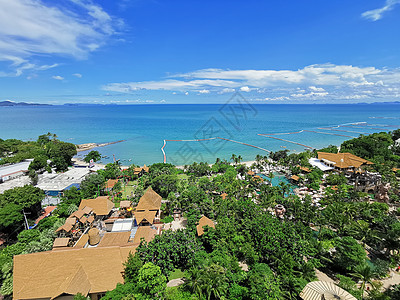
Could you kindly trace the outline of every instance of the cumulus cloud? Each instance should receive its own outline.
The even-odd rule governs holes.
[[[208,93],[222,94],[237,91],[245,92],[256,90],[259,95],[267,95],[263,99],[280,100],[284,99],[301,100],[309,99],[313,100],[338,99],[351,99],[346,97],[350,95],[365,95],[364,91],[368,90],[373,92],[367,95],[372,98],[387,98],[396,95],[393,89],[399,86],[400,78],[400,69],[393,69],[369,67],[361,67],[349,65],[315,64],[296,70],[240,70],[204,69],[182,74],[173,75],[158,81],[131,82],[121,83],[111,83],[101,87],[105,90],[114,92],[131,93],[138,90],[163,90],[183,93],[187,91],[197,93],[198,95]]]
[[[8,75],[20,76],[23,70],[31,69],[38,70],[44,70],[46,66],[38,66],[29,61],[34,55],[37,59],[40,55],[52,55],[67,56],[83,60],[91,52],[102,46],[110,35],[114,34],[121,24],[119,20],[113,18],[103,10],[101,6],[95,4],[90,0],[72,0],[49,2],[38,0],[0,0],[0,61],[10,62],[9,67],[17,71]]]
[[[51,77],[54,79],[57,80],[64,80],[64,77],[57,75]]]
[[[383,7],[367,11],[363,13],[362,14],[361,16],[366,19],[373,21],[376,21],[381,19],[386,12],[393,10],[396,5],[399,4],[400,4],[400,0],[386,0],[385,4]]]
[[[78,73],[76,73],[72,74],[72,75],[78,78],[82,78],[82,74]]]

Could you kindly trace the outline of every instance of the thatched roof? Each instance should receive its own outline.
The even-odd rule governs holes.
[[[204,226],[208,226],[214,228],[215,228],[213,221],[205,216],[204,216],[200,218],[199,223],[196,227],[198,236],[200,236],[204,234],[204,230],[203,228]]]
[[[356,298],[346,291],[341,288],[330,282],[320,281],[314,281],[307,284],[304,288],[300,294],[300,297],[305,300],[357,300]]]
[[[93,212],[97,215],[108,215],[111,211],[114,206],[114,205],[108,198],[108,196],[101,196],[94,199],[85,199],[81,200],[79,207],[80,210],[83,210],[86,206],[92,208]]]

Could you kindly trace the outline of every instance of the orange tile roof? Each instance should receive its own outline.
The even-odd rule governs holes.
[[[142,238],[148,243],[152,240],[153,240],[156,234],[157,234],[157,230],[152,228],[149,226],[139,226],[135,235],[133,242],[135,244],[139,244]]]
[[[350,153],[334,153],[318,152],[318,159],[324,161],[328,162],[332,164],[336,167],[342,169],[353,168],[357,168],[365,164],[369,165],[374,163],[369,161],[362,158],[356,156]]]
[[[85,206],[82,210],[83,210],[85,214],[90,214],[91,213],[93,209],[90,207]]]
[[[109,179],[106,183],[106,187],[104,188],[108,189],[112,189],[118,181],[118,179]]]
[[[214,228],[215,228],[214,222],[210,219],[205,216],[204,216],[200,218],[199,223],[196,227],[198,236],[200,236],[204,234],[204,230],[203,228],[204,226],[208,226]]]
[[[35,224],[38,224],[39,222],[40,221],[51,214],[57,207],[58,206],[48,206],[44,208],[44,211],[42,215],[37,219],[36,218]]]
[[[256,173],[251,170],[249,170],[247,174],[252,176],[255,175],[255,174]]]
[[[59,232],[63,230],[67,232],[70,232],[72,230],[73,226],[72,224],[65,224],[61,226],[55,231],[58,232]]]
[[[94,199],[83,199],[79,205],[79,209],[83,209],[86,206],[91,207],[96,215],[108,215],[111,211],[114,206],[114,205],[108,198],[108,196],[101,196]]]
[[[292,175],[291,178],[293,180],[297,181],[301,178],[300,177],[296,175]]]
[[[14,256],[13,285],[13,299],[17,300],[22,299],[53,299],[62,294],[66,294],[73,295],[79,293],[86,295],[94,293],[101,293],[114,289],[118,283],[123,283],[122,273],[124,269],[123,263],[125,262],[129,253],[134,253],[136,249],[135,245],[128,247],[101,247],[77,249],[71,248],[54,251],[42,252]]]
[[[221,197],[224,201],[228,195],[227,193],[222,193],[221,196]]]
[[[159,210],[161,207],[161,203],[162,197],[155,192],[150,186],[145,192],[143,196],[140,199],[138,204],[136,208],[137,211],[146,210]]]

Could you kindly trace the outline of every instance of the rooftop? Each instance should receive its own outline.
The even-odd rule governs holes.
[[[204,216],[200,218],[199,223],[196,228],[198,236],[200,236],[204,234],[204,226],[208,226],[214,228],[215,228],[214,222],[210,219],[205,216]]]
[[[318,159],[328,163],[328,164],[332,164],[336,167],[342,169],[353,168],[357,168],[365,164],[368,165],[374,164],[373,163],[369,161],[354,155],[350,153],[334,153],[318,152]]]
[[[108,196],[100,196],[94,199],[85,199],[81,200],[79,207],[80,210],[85,208],[86,206],[92,208],[93,212],[97,215],[108,215],[111,211],[114,206],[114,205],[108,198]]]

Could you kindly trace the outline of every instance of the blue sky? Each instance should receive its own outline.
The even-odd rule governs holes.
[[[400,101],[400,39],[397,32],[400,27],[400,0],[355,0],[251,1],[125,0],[101,1],[79,0],[0,0],[0,101],[5,100],[59,104],[66,103],[115,103],[124,104],[147,103],[221,103],[227,101],[233,92],[238,91],[248,100],[255,103],[344,103],[390,101]]]

